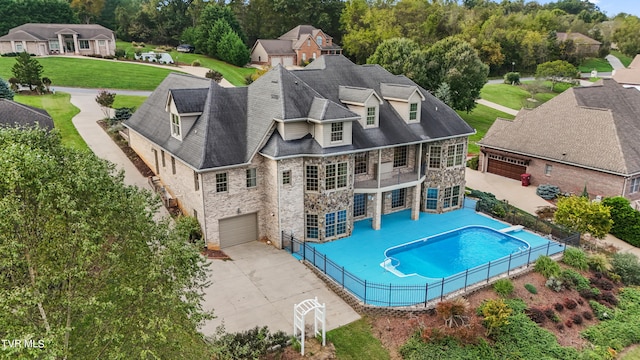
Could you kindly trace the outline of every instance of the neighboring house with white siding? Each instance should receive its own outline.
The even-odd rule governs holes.
[[[179,74],[170,74],[125,125],[129,129],[130,145],[157,175],[185,213],[195,216],[201,224],[208,248],[218,248],[266,238],[280,248],[282,231],[309,241],[327,241],[351,235],[354,221],[370,218],[373,229],[380,229],[382,214],[411,209],[406,221],[419,218],[419,211],[442,212],[462,207],[467,137],[475,132],[450,108],[406,77],[393,75],[378,65],[356,65],[341,55],[325,55],[302,70],[289,71],[278,65],[247,87],[225,88],[210,80]]]
[[[31,54],[40,55],[70,54],[81,55],[94,55],[111,56],[115,55],[115,36],[113,31],[97,24],[50,24],[28,23],[11,29],[8,34],[0,37],[0,54],[10,53],[14,52],[19,53],[25,51]]]

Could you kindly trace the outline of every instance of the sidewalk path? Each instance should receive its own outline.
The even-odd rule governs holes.
[[[473,189],[491,193],[495,195],[498,200],[506,200],[512,205],[532,214],[533,215],[538,208],[553,205],[542,198],[535,194],[536,186],[523,187],[520,181],[489,173],[484,173],[466,168],[466,186]],[[621,240],[610,234],[608,234],[603,241],[616,247],[622,252],[631,252],[640,258],[640,248],[637,248]]]
[[[518,110],[515,110],[495,103],[482,99],[478,99],[475,101],[479,104],[498,110],[511,115],[515,116],[518,114]]]
[[[620,69],[624,69],[625,67],[620,60],[615,56],[610,54],[605,57],[605,58],[610,64],[612,66],[614,70]]]

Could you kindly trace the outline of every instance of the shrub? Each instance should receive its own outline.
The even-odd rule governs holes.
[[[562,291],[563,287],[563,282],[560,280],[552,276],[546,281],[545,286],[556,292],[558,292]]]
[[[466,162],[466,166],[473,170],[478,170],[479,164],[479,155],[475,155]]]
[[[518,72],[509,72],[504,75],[504,82],[505,84],[516,85],[520,85],[520,73]]]
[[[543,311],[545,316],[549,319],[552,319],[557,316],[554,310],[550,308],[548,308]]]
[[[576,300],[579,305],[582,306],[584,305],[584,302],[582,298],[579,298]]]
[[[556,326],[556,329],[560,331],[564,330],[564,324],[560,323],[559,322]]]
[[[574,314],[571,318],[572,322],[577,325],[579,325],[583,323],[583,319],[581,315],[579,314]]]
[[[509,279],[498,279],[493,285],[493,287],[497,294],[503,297],[506,297],[512,294],[514,290],[513,282]]]
[[[213,80],[217,83],[218,83],[223,79],[223,75],[217,71],[213,70],[209,70],[205,75],[205,77]]]
[[[573,325],[573,321],[571,319],[567,319],[564,324],[567,328],[571,328]]]
[[[565,298],[563,302],[565,307],[570,310],[575,309],[577,306],[577,302],[574,300],[569,298]]]
[[[536,211],[536,215],[540,218],[546,220],[548,220],[553,219],[556,208],[552,206],[543,206],[545,207],[538,208]]]
[[[525,289],[526,289],[532,294],[537,294],[537,290],[535,286],[529,283],[528,283],[524,285]]]
[[[484,318],[484,324],[487,329],[487,336],[493,335],[499,329],[504,326],[509,324],[508,319],[512,312],[512,309],[508,307],[506,303],[501,299],[496,300],[490,300],[486,302],[481,305],[481,311]]]
[[[546,317],[545,313],[541,310],[537,308],[530,308],[525,311],[525,312],[529,318],[533,321],[538,324],[543,324],[545,321]]]
[[[629,253],[617,253],[612,257],[611,263],[614,272],[620,275],[622,282],[626,285],[640,285],[640,264],[638,261],[638,257],[633,254]]]
[[[560,272],[560,268],[558,264],[548,256],[541,256],[535,261],[534,271],[541,273],[545,278],[555,277],[559,276]]]
[[[196,67],[200,67],[201,65],[200,61],[196,59],[197,60],[193,60],[191,64],[191,66]]]
[[[561,271],[559,278],[562,280],[566,288],[579,290],[578,291],[590,288],[590,283],[586,278],[576,271],[572,269],[565,269]]]
[[[581,249],[573,247],[567,247],[564,253],[563,262],[568,265],[577,269],[582,270],[587,270],[589,266],[587,257],[585,253]]]
[[[224,333],[224,326],[217,329],[212,342],[212,348],[216,358],[221,359],[253,359],[260,358],[266,354],[269,348],[276,345],[284,346],[290,338],[282,331],[271,334],[266,326],[261,328],[257,327],[247,331],[235,333]]]
[[[555,303],[554,305],[554,309],[559,312],[562,312],[564,310],[564,306],[560,303]]]
[[[590,278],[589,280],[592,285],[602,290],[609,291],[613,289],[614,288],[614,284],[610,281],[604,278]]]
[[[587,262],[590,269],[599,272],[605,272],[611,267],[605,255],[601,254],[595,254],[588,257]]]
[[[601,202],[610,208],[611,217],[614,223],[611,229],[611,233],[620,239],[629,243],[637,247],[640,247],[640,212],[632,208],[629,201],[622,197],[614,197],[610,198],[606,198]]]
[[[612,317],[612,312],[610,309],[594,300],[590,300],[589,303],[590,307],[592,308],[593,312],[598,319],[602,321],[603,320],[611,319]]]
[[[593,315],[592,313],[588,311],[584,311],[583,313],[582,311],[582,317],[587,320],[591,320],[593,319]]]
[[[451,327],[457,327],[465,324],[468,318],[467,314],[470,308],[469,302],[463,298],[458,298],[451,301],[445,301],[439,302],[436,306],[436,312],[439,317],[443,320],[446,326]]]
[[[607,291],[607,292],[602,293],[601,299],[606,302],[614,306],[615,306],[618,304],[618,300],[615,295],[611,292]]]
[[[560,190],[557,186],[548,184],[543,184],[538,186],[536,190],[536,194],[546,200],[551,200],[556,198],[560,192]]]
[[[585,299],[588,300],[597,299],[600,294],[599,291],[597,292],[594,291],[594,288],[590,288],[588,289],[584,289],[579,291],[580,296]]]

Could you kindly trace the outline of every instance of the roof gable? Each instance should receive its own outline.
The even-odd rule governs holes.
[[[421,99],[425,101],[425,97],[418,91],[418,87],[415,85],[407,85],[395,84],[383,83],[379,85],[381,89],[381,94],[383,98],[388,100],[405,101],[409,101],[412,96],[417,92]]]
[[[23,31],[42,40],[53,39],[57,39],[59,34],[77,34],[79,39],[98,39],[98,35],[103,35],[105,39],[113,39],[113,31],[100,25],[94,24],[55,24],[33,23],[27,23],[11,29],[10,28],[9,34],[20,31]]]

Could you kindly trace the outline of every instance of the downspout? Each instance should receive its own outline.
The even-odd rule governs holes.
[[[622,192],[622,197],[625,197],[625,195],[628,183],[629,178],[627,177],[625,177],[624,180]]]
[[[203,219],[202,223],[204,228],[203,231],[203,235],[204,245],[207,249],[208,248],[207,231],[207,221],[205,201],[205,190],[204,186],[205,184],[204,177],[204,173],[200,173],[199,176],[201,195],[202,213]]]
[[[283,248],[282,239],[282,230],[280,206],[281,189],[282,179],[281,179],[280,162],[279,160],[275,160],[276,162],[276,170],[277,172],[276,177],[277,181],[276,185],[277,189],[277,206],[278,226],[278,230],[279,240],[278,242],[280,250]],[[293,250],[293,243],[292,248]]]

